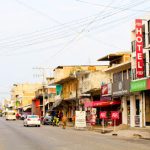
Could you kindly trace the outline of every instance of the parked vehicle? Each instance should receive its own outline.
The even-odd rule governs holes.
[[[54,116],[52,125],[55,126],[59,126],[59,118],[55,116]]]
[[[16,120],[16,114],[14,110],[8,110],[10,111],[6,111],[6,116],[5,114],[6,120]]]
[[[38,115],[26,115],[28,116],[24,119],[23,124],[23,125],[28,127],[29,126],[35,126],[40,127],[41,121],[40,123],[40,119]]]
[[[53,121],[53,117],[51,116],[45,116],[42,121],[41,121],[43,125],[52,125]]]

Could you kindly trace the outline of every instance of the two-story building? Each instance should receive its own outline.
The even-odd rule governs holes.
[[[96,73],[99,71],[97,70],[102,70],[105,68],[107,68],[107,66],[99,66],[101,65],[95,66],[83,65],[81,66],[58,66],[54,71],[54,83],[52,84],[61,85],[62,85],[62,91],[60,96],[62,101],[59,106],[61,110],[63,110],[64,113],[67,113],[68,119],[69,117],[71,121],[72,116],[75,114],[75,110],[83,109],[83,99],[88,98],[89,98],[91,102],[91,94],[89,94],[97,89],[100,89],[100,81],[102,80],[98,80],[103,76],[100,74],[104,74],[102,72]],[[91,72],[95,72],[95,74],[90,74]],[[81,100],[81,96],[82,98],[82,103]],[[81,107],[82,104],[82,108]]]
[[[52,85],[50,86],[46,85],[44,86],[43,86],[35,91],[35,96],[32,100],[32,114],[38,115],[41,116],[45,116],[46,114],[47,113],[48,113],[54,102],[54,98],[56,95],[56,86],[52,86]]]
[[[131,90],[130,88],[131,94],[131,99],[132,99],[131,103],[132,107],[131,116],[132,116],[131,125],[132,127],[137,126],[138,126],[142,127],[150,125],[150,16],[145,16],[147,17],[140,18],[135,20],[134,26],[131,32],[131,44],[132,48],[131,63],[132,74],[131,77],[132,81],[131,82]]]
[[[15,102],[14,103],[14,105],[15,109],[16,109],[21,113],[26,111],[30,113],[31,113],[31,110],[32,100],[35,96],[35,92],[40,86],[41,88],[41,84],[39,83],[24,83],[22,84],[14,84],[11,91],[11,101]]]
[[[111,121],[111,111],[118,111],[119,113],[119,119],[117,122],[117,124],[122,124],[120,123],[127,124],[131,124],[129,123],[130,119],[130,113],[128,112],[130,107],[131,106],[128,106],[130,102],[130,85],[131,65],[131,60],[130,62],[131,53],[129,52],[117,52],[119,53],[115,53],[109,54],[97,60],[100,61],[109,61],[109,67],[103,71],[105,72],[105,73],[110,75],[109,82],[106,83],[101,86],[101,91],[102,99],[106,99],[105,102],[105,107],[103,107],[102,106],[101,111],[107,111],[108,118],[107,118],[110,123]]]

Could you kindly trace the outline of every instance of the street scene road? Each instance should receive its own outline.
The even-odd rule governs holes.
[[[47,126],[35,127],[24,127],[23,125],[23,121],[19,120],[15,121],[7,121],[3,118],[0,118],[0,150],[101,150],[99,149],[106,150],[135,150],[133,149],[140,150],[149,150],[150,144],[149,140],[121,138],[105,135],[98,133],[97,132],[76,130],[70,127],[65,128],[67,129],[63,129],[60,127]]]

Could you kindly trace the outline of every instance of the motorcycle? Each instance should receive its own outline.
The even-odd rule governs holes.
[[[59,118],[55,116],[53,119],[52,124],[54,126],[59,126]]]

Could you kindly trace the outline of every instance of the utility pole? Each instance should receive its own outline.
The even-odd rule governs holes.
[[[43,116],[45,116],[45,87],[47,86],[46,77],[46,69],[51,69],[51,68],[37,67],[32,69],[36,69],[42,71],[42,74],[40,75],[36,75],[39,77],[41,76],[42,78],[42,90],[43,104]]]

